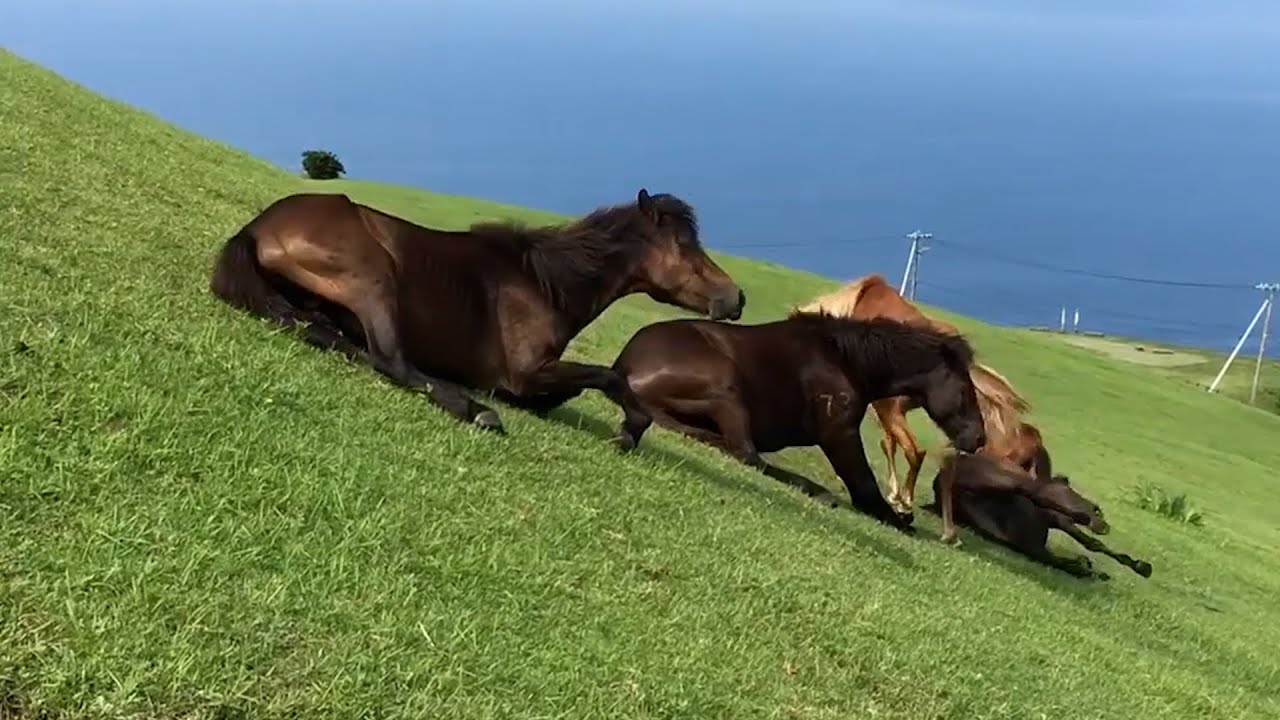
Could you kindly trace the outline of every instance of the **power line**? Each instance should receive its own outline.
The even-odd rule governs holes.
[[[1234,333],[1238,328],[1226,323],[1213,323],[1157,317],[1102,308],[1097,306],[1079,305],[1073,303],[1068,306],[1094,315],[1151,324],[1174,330],[1224,332]],[[927,281],[920,281],[921,287],[940,292],[945,295],[978,302],[978,296],[971,292]]]
[[[1155,324],[1170,329],[1194,331],[1235,332],[1237,328],[1226,323],[1217,324],[1195,321],[1161,318],[1139,314],[1101,308],[1095,306],[1079,305],[1072,303],[1070,307],[1105,317]],[[974,293],[926,281],[920,281],[920,286],[960,298],[978,300]]]
[[[931,247],[950,248],[967,254],[1017,266],[1064,274],[1107,280],[1159,286],[1206,289],[1241,290],[1253,289],[1254,285],[1243,283],[1219,283],[1136,276],[1069,267],[1019,258],[992,251],[975,245],[948,240],[935,240],[930,234]],[[725,250],[789,248],[802,247],[819,247],[837,245],[860,245],[900,240],[902,236],[896,232],[843,238],[822,238],[811,240],[751,243],[737,243],[717,244],[717,248]]]
[[[718,248],[735,250],[740,249],[806,247],[834,245],[858,245],[899,239],[899,234],[882,234],[848,238],[820,239],[807,241],[751,243],[741,244],[717,244]]]
[[[974,246],[949,240],[943,241],[935,240],[936,245],[946,248],[950,247],[978,257],[982,257],[1019,266],[1094,278],[1153,285],[1194,288],[1243,290],[1253,289],[1253,284],[1231,283],[1216,283],[1196,281],[1185,281],[1133,276],[1066,267],[1015,258]]]

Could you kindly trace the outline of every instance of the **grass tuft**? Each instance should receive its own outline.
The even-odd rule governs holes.
[[[1199,527],[1204,524],[1204,514],[1189,501],[1186,493],[1174,493],[1153,484],[1143,484],[1134,489],[1135,502],[1138,507],[1174,521]]]

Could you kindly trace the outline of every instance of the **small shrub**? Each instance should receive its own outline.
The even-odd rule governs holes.
[[[1136,503],[1141,508],[1175,521],[1195,526],[1202,526],[1204,521],[1203,513],[1194,506],[1183,492],[1175,495],[1156,485],[1146,484],[1135,489]]]
[[[326,150],[307,150],[302,153],[302,162],[303,170],[309,178],[321,180],[335,179],[346,172],[344,166],[334,153]]]

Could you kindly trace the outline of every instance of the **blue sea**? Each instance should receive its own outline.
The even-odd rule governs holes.
[[[0,6],[0,45],[104,93],[293,169],[303,148],[328,148],[338,153],[351,175],[575,213],[631,198],[640,187],[679,194],[697,206],[709,246],[847,279],[873,271],[901,280],[911,230],[933,233],[933,246],[922,255],[918,299],[1002,324],[1057,326],[1061,307],[1080,311],[1080,328],[1228,350],[1260,306],[1255,283],[1280,279],[1280,3],[1268,2],[936,0],[932,1],[526,0],[219,0],[5,0]]]

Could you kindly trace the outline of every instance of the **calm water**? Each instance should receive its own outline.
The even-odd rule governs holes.
[[[711,247],[762,257],[844,279],[874,270],[901,279],[910,229],[931,231],[937,243],[923,258],[919,298],[998,323],[1056,325],[1062,303],[1081,309],[1081,327],[1229,350],[1261,301],[1257,291],[1174,287],[1096,279],[1033,267],[1029,263],[1183,281],[1251,284],[1280,277],[1280,7],[1271,2],[1102,2],[920,2],[661,0],[609,4],[603,0],[295,1],[6,0],[0,10],[0,44],[80,82],[294,169],[304,148],[333,148],[354,177],[376,178],[575,213],[633,197],[639,186],[678,193],[697,205]]]

